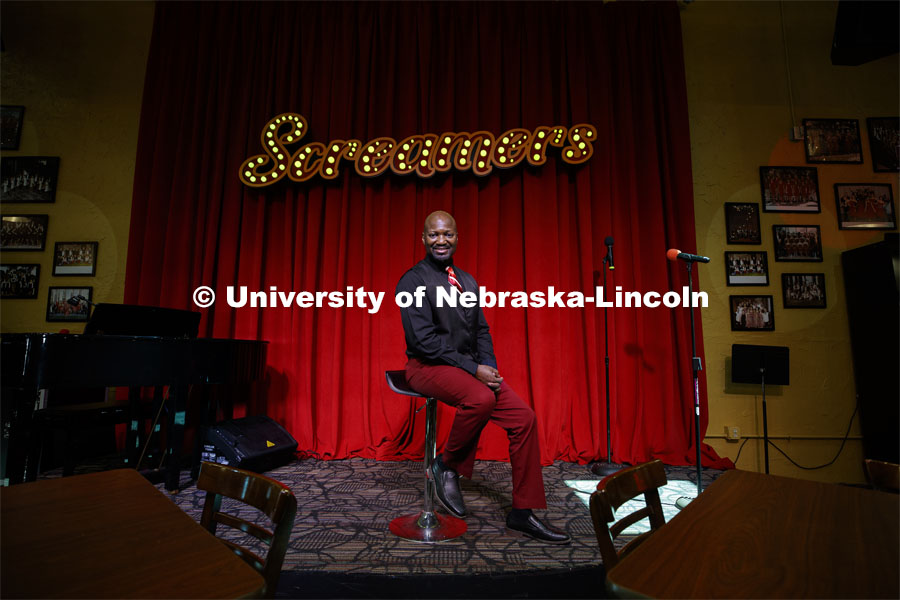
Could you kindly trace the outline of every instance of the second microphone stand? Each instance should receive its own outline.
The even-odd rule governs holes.
[[[692,279],[692,271],[693,261],[688,261],[686,266],[689,282],[689,290],[688,295],[690,299],[689,308],[691,332],[692,352],[691,364],[693,389],[693,405],[695,420],[695,437],[697,481],[697,497],[702,493],[702,478],[700,416],[699,373],[702,369],[701,359],[697,355],[693,296]],[[675,504],[678,509],[683,509],[692,499],[688,497],[682,497],[677,499]]]
[[[603,279],[601,291],[601,301],[604,305],[604,326],[605,348],[606,416],[606,425],[607,457],[605,462],[596,462],[591,465],[590,470],[597,476],[605,477],[622,469],[627,465],[612,462],[611,437],[610,363],[609,350],[608,315],[608,310],[605,299],[607,284],[607,268],[613,269],[615,267],[609,267],[609,253],[603,260]]]

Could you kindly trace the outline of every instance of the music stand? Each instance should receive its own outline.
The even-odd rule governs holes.
[[[766,391],[766,384],[781,385],[789,385],[789,347],[733,344],[732,349],[732,383],[761,383],[764,433],[765,474],[769,473]]]
[[[96,334],[115,335],[148,336],[186,338],[196,338],[199,330],[200,313],[192,311],[149,306],[103,303],[95,305],[90,319],[83,330],[86,335]]]

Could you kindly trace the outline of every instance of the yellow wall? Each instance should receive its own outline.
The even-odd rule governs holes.
[[[83,330],[83,324],[47,322],[45,318],[49,286],[93,286],[93,302],[122,302],[129,221],[141,99],[153,17],[152,2],[2,2],[2,37],[5,50],[0,55],[1,103],[26,106],[19,150],[2,152],[3,156],[60,156],[60,166],[56,200],[53,204],[3,204],[3,214],[49,214],[47,248],[42,252],[2,252],[3,263],[41,263],[38,299],[4,300],[0,306],[0,332]],[[96,277],[52,277],[52,254],[55,241],[99,241]]]
[[[710,307],[703,312],[710,418],[708,441],[722,454],[735,459],[739,445],[723,441],[724,425],[739,425],[743,435],[762,435],[760,395],[754,387],[729,384],[726,372],[732,342],[791,346],[792,384],[769,389],[769,430],[774,437],[826,437],[812,440],[774,440],[804,466],[826,463],[834,457],[853,411],[854,393],[839,252],[878,240],[881,234],[837,230],[832,184],[836,182],[892,182],[897,201],[897,176],[872,173],[867,137],[863,132],[864,164],[818,166],[822,213],[815,215],[761,214],[763,246],[726,246],[724,239],[724,202],[760,202],[759,165],[805,165],[802,144],[787,141],[791,123],[779,3],[697,0],[682,10],[696,204],[697,250],[714,261],[699,268],[701,287],[710,294]],[[3,262],[41,262],[42,268],[38,300],[5,300],[0,308],[0,332],[55,331],[68,325],[44,321],[48,285],[94,285],[94,301],[119,302],[123,299],[125,262],[139,113],[153,14],[153,3],[24,3],[3,1],[2,35],[6,51],[0,54],[2,103],[27,106],[20,150],[2,155],[49,155],[62,157],[57,199],[52,205],[3,205],[3,212],[47,212],[50,216],[48,250],[41,253],[3,253]],[[858,67],[833,67],[828,60],[837,2],[785,2],[784,9],[796,117],[860,118],[898,115],[898,60],[896,55]],[[820,224],[826,260],[822,263],[775,263],[770,225],[783,222]],[[731,333],[727,296],[742,293],[772,294],[775,302],[776,331],[771,333]],[[860,431],[854,422],[850,441],[835,465],[819,471],[800,471],[772,450],[770,460],[772,473],[830,481],[862,482]],[[92,278],[50,277],[53,242],[61,240],[99,240],[98,276]],[[826,310],[784,310],[781,303],[781,272],[825,271],[828,303]],[[762,288],[725,287],[723,250],[758,249],[769,251],[770,286]],[[743,449],[738,466],[762,471],[762,445],[752,438]]]
[[[769,437],[800,465],[813,466],[830,462],[837,452],[854,410],[855,396],[840,252],[882,239],[883,232],[838,230],[833,185],[837,182],[891,182],[897,205],[897,174],[873,173],[864,118],[898,115],[898,55],[855,67],[831,66],[830,53],[837,2],[784,2],[783,10],[796,122],[804,118],[852,118],[860,120],[864,161],[863,165],[817,165],[822,214],[761,213],[762,246],[725,245],[724,202],[760,202],[759,166],[806,166],[803,143],[788,141],[792,123],[779,2],[722,2],[699,0],[681,9],[689,105],[698,251],[714,260],[699,269],[701,288],[709,293],[710,305],[703,313],[703,320],[710,417],[707,441],[721,454],[735,459],[740,444],[724,441],[724,426],[737,425],[743,436],[763,436],[761,394],[758,386],[730,384],[730,356],[732,343],[790,346],[792,384],[767,388]],[[778,452],[770,448],[770,473],[825,481],[864,482],[858,421],[854,420],[850,440],[833,466],[809,472],[793,466]],[[819,224],[822,232],[824,263],[774,262],[772,224]],[[729,294],[772,294],[776,328],[775,332],[734,332],[730,331]],[[781,279],[782,272],[825,272],[827,309],[783,309]],[[769,252],[769,287],[726,287],[723,251],[762,250]],[[747,441],[737,466],[751,470],[764,470],[763,445],[757,438]]]

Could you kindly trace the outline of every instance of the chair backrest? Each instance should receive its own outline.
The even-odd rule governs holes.
[[[646,539],[652,533],[665,523],[658,489],[667,483],[664,467],[658,459],[650,462],[621,470],[606,477],[598,484],[597,489],[590,497],[590,511],[604,566],[607,570]],[[651,530],[630,541],[618,554],[613,543],[616,537],[629,526],[649,516]],[[646,506],[615,521],[615,511],[625,503],[641,494],[645,496]]]
[[[203,461],[196,487],[207,492],[200,524],[215,535],[218,523],[253,536],[269,546],[265,558],[261,558],[254,552],[231,541],[220,538],[229,548],[262,574],[266,582],[265,597],[274,597],[293,525],[297,507],[296,498],[290,489],[282,483],[259,474],[229,466]],[[234,514],[221,511],[223,497],[232,498],[256,508],[268,517],[274,527],[274,532]]]
[[[864,463],[868,481],[872,488],[876,490],[896,493],[900,493],[900,465],[893,463],[871,459],[865,459]]]

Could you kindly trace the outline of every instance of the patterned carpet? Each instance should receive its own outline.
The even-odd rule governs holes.
[[[422,510],[423,475],[421,462],[382,462],[364,459],[321,461],[311,459],[296,461],[265,474],[290,486],[298,500],[298,511],[277,594],[286,598],[468,597],[532,598],[537,597],[603,597],[603,570],[589,513],[580,489],[589,490],[600,480],[584,465],[558,462],[543,469],[548,509],[537,514],[547,522],[568,532],[573,538],[571,545],[555,546],[506,535],[505,516],[511,506],[511,471],[509,463],[479,461],[472,480],[460,479],[468,511],[468,532],[459,538],[437,544],[422,544],[396,537],[388,531],[391,519]],[[168,497],[198,521],[204,498],[184,472],[181,491]],[[666,467],[670,480],[695,481],[696,470],[686,467]],[[265,523],[265,517],[250,507],[240,506],[242,516]],[[708,485],[721,471],[704,470],[704,485]]]

